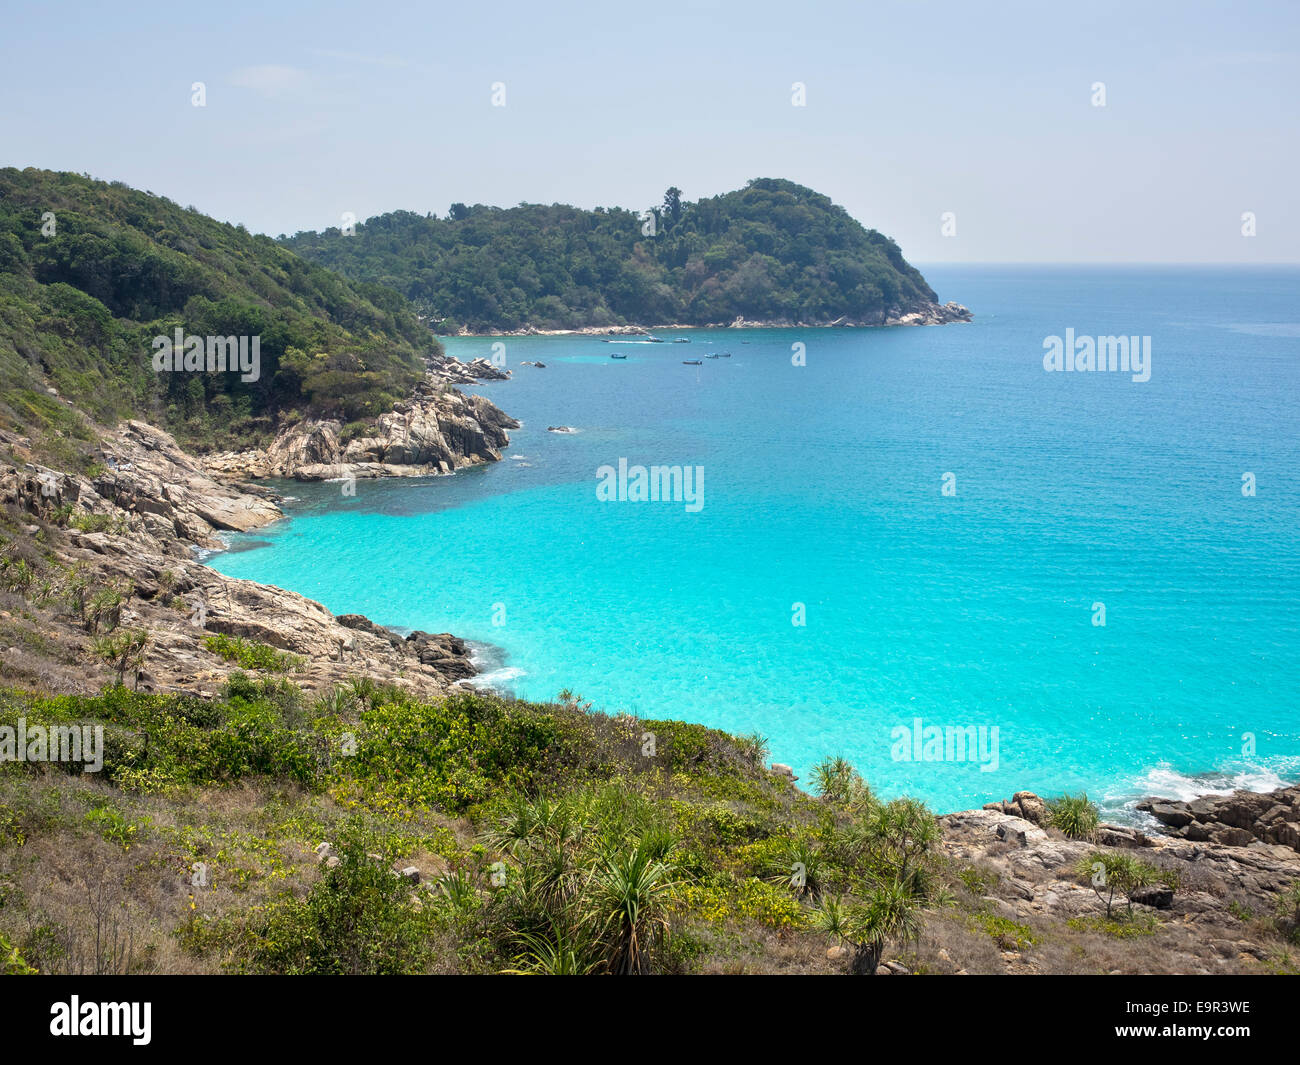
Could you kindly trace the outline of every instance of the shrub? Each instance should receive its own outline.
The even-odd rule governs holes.
[[[1106,917],[1109,921],[1113,916],[1113,905],[1117,894],[1127,900],[1127,915],[1131,916],[1134,896],[1139,889],[1160,883],[1176,889],[1177,883],[1176,876],[1122,852],[1099,852],[1088,855],[1080,864],[1079,874],[1087,877],[1097,896],[1106,904]]]
[[[973,916],[974,923],[995,941],[1001,949],[1021,951],[1038,943],[1039,938],[1028,925],[1022,924],[1005,917],[988,913],[980,913]]]
[[[302,669],[306,660],[302,657],[278,650],[268,645],[222,634],[215,634],[204,638],[204,646],[210,651],[227,661],[236,661],[242,668],[272,672],[295,672]]]
[[[120,620],[124,597],[121,591],[115,588],[100,589],[91,596],[85,606],[83,615],[87,631],[93,635],[99,633],[101,628],[110,633],[115,630]]]
[[[19,951],[17,947],[10,943],[4,933],[0,931],[0,975],[36,975],[39,971],[28,964]]]
[[[110,664],[117,674],[117,685],[122,686],[128,670],[137,669],[141,666],[151,637],[147,630],[131,630],[93,639],[92,646],[96,654]]]
[[[1279,893],[1276,905],[1276,913],[1280,930],[1291,939],[1300,942],[1300,878],[1291,884],[1287,889]]]
[[[251,968],[260,973],[334,975],[392,975],[421,973],[428,967],[432,952],[432,916],[413,903],[410,885],[382,863],[367,856],[365,843],[355,834],[339,843],[339,864],[327,870],[304,899],[283,898],[269,908],[264,920],[254,929]]]
[[[851,764],[844,757],[826,757],[813,767],[814,786],[822,799],[830,805],[862,807],[870,806],[874,800],[869,787]]]
[[[1090,801],[1084,792],[1077,796],[1063,795],[1047,802],[1047,824],[1057,829],[1071,839],[1087,840],[1093,838],[1100,820],[1096,805]]]

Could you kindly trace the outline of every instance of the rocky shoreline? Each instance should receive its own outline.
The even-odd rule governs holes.
[[[31,568],[55,566],[62,576],[50,580],[51,592],[74,585],[116,598],[114,629],[147,631],[150,640],[131,684],[142,690],[214,693],[239,666],[210,650],[205,641],[220,634],[265,644],[303,659],[291,679],[308,692],[318,692],[362,674],[428,698],[440,695],[476,674],[466,643],[453,635],[415,632],[403,638],[359,615],[336,617],[312,599],[269,585],[228,577],[201,563],[197,551],[223,549],[220,532],[250,532],[284,518],[275,493],[249,479],[287,476],[302,480],[447,474],[465,466],[498,460],[516,423],[488,401],[431,381],[376,422],[366,436],[342,443],[338,421],[306,420],[283,430],[268,449],[195,457],[186,453],[168,433],[136,420],[100,434],[99,473],[82,477],[32,462],[28,438],[0,431],[0,443],[13,461],[0,461],[0,505],[21,516]],[[33,620],[12,595],[0,611],[0,642],[6,677],[57,691],[93,692],[114,679],[113,670],[91,650],[96,634],[49,596],[51,604]],[[40,635],[28,635],[35,619]]]
[[[497,460],[515,422],[481,397],[468,397],[433,379],[413,397],[380,418],[364,437],[344,442],[337,422],[301,422],[284,430],[266,450],[197,458],[185,453],[169,434],[139,421],[126,422],[100,440],[101,469],[81,477],[31,462],[28,439],[0,431],[0,442],[12,461],[0,461],[0,503],[20,519],[34,565],[38,556],[95,589],[118,590],[116,628],[150,633],[143,661],[127,683],[146,691],[215,695],[238,666],[207,646],[213,636],[241,637],[301,657],[287,676],[307,693],[324,693],[359,676],[398,686],[421,698],[438,698],[470,680],[476,673],[466,642],[450,634],[398,634],[358,614],[335,616],[320,604],[293,592],[220,574],[196,559],[196,549],[221,547],[220,533],[252,531],[284,518],[275,493],[241,478],[285,475],[311,481],[328,476],[409,476]],[[1062,972],[1070,959],[1021,945],[1041,935],[1049,943],[1096,935],[1103,953],[1106,933],[1096,931],[1100,901],[1085,869],[1100,851],[1132,854],[1163,877],[1131,894],[1135,911],[1162,915],[1162,951],[1151,971],[1256,972],[1276,954],[1276,933],[1265,922],[1281,893],[1300,880],[1300,786],[1263,794],[1210,795],[1187,802],[1150,797],[1137,804],[1149,826],[1099,825],[1088,840],[1069,839],[1050,825],[1047,802],[1033,793],[940,817],[942,851],[978,888],[987,919],[1000,921],[1002,949],[973,968],[945,967],[942,950],[928,962],[926,971]],[[0,643],[6,681],[57,692],[95,692],[114,680],[112,669],[92,651],[94,634],[62,608],[37,606],[10,593],[0,601]],[[442,371],[450,377],[497,368],[483,364]],[[886,972],[911,971],[899,960]],[[793,780],[787,766],[772,771]],[[1132,963],[1117,957],[1116,972]]]
[[[544,329],[533,326],[496,332],[473,332],[464,327],[456,336],[489,338],[499,336],[646,336],[662,331],[703,329],[808,328],[830,328],[837,327],[868,328],[894,326],[938,325],[969,322],[973,320],[973,312],[952,300],[943,304],[935,302],[910,311],[895,307],[861,319],[844,316],[835,319],[809,322],[796,319],[774,319],[752,320],[739,316],[732,320],[700,324],[669,323],[645,326],[638,325],[590,326],[573,329]]]
[[[1012,799],[940,817],[945,854],[970,866],[988,889],[984,897],[990,915],[1026,928],[1026,936],[1065,925],[1078,932],[1092,928],[1102,910],[1087,867],[1099,850],[1131,854],[1161,872],[1164,878],[1132,893],[1135,912],[1162,912],[1172,941],[1160,957],[1177,959],[1177,967],[1151,965],[1150,972],[1196,972],[1253,971],[1276,950],[1266,920],[1275,910],[1278,895],[1300,879],[1300,785],[1264,794],[1239,791],[1229,795],[1206,796],[1188,803],[1150,798],[1138,805],[1153,814],[1150,830],[1102,823],[1089,840],[1069,839],[1048,825],[1047,802],[1032,792],[1018,792]],[[1002,953],[1003,972],[1032,972],[1047,961],[1007,943]],[[1203,827],[1204,839],[1188,838],[1185,832],[1192,824]],[[1268,833],[1291,842],[1267,842]]]
[[[483,396],[467,395],[450,387],[449,377],[422,383],[413,396],[379,417],[364,435],[345,439],[343,423],[333,419],[306,419],[282,430],[267,448],[209,454],[202,459],[206,471],[226,481],[286,478],[309,481],[388,477],[422,477],[448,474],[467,466],[499,461],[502,449],[509,444],[508,431],[520,425]],[[472,382],[489,370],[494,374],[506,375],[482,359],[470,364],[459,364]]]

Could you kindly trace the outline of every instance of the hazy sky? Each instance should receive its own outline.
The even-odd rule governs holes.
[[[649,207],[673,184],[690,200],[736,188],[754,176],[786,177],[825,193],[865,223],[895,237],[914,261],[1300,261],[1300,3],[978,2],[819,3],[814,0],[622,4],[495,0],[457,4],[260,2],[79,4],[6,2],[0,29],[0,164],[80,171],[140,187],[270,235],[338,224],[344,211],[362,218],[397,208],[444,214],[454,201],[512,205],[521,201]],[[191,106],[191,85],[205,82],[206,107]],[[956,236],[941,236],[942,213],[956,215]],[[1241,215],[1256,215],[1257,237],[1243,237]],[[792,106],[793,83],[806,85],[806,107]],[[505,107],[491,105],[495,82],[505,83]],[[1093,106],[1094,82],[1105,84],[1105,107]]]

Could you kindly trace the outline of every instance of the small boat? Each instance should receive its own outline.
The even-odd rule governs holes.
[[[699,360],[683,360],[682,365],[688,365],[699,366],[703,363]]]
[[[716,359],[720,357],[720,355],[716,353],[707,353],[704,358],[711,359]]]
[[[720,357],[731,357],[731,353],[729,352],[723,352],[725,353],[721,353]]]
[[[644,342],[653,343],[664,343],[664,339],[648,335],[647,335]]]
[[[628,356],[624,353],[611,353],[610,358],[613,359],[627,359]]]
[[[546,364],[539,361],[532,364],[537,368],[546,368]]]
[[[673,342],[678,344],[687,343],[691,343],[691,340],[688,338],[680,338],[675,338]]]

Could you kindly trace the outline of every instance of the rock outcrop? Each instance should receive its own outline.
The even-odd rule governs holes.
[[[267,448],[205,456],[205,469],[224,479],[292,478],[307,481],[355,478],[431,476],[450,473],[461,467],[500,460],[500,450],[509,444],[508,430],[520,425],[483,396],[469,396],[452,388],[425,383],[413,397],[396,405],[392,411],[380,416],[364,434],[344,441],[342,422],[328,419],[308,419],[282,430]]]
[[[982,809],[995,811],[1024,819],[1040,827],[1046,824],[1048,813],[1046,802],[1033,792],[1022,791],[1016,793],[1011,800],[986,804]]]
[[[30,462],[0,463],[0,505],[28,516],[27,535],[40,537],[43,565],[54,564],[55,586],[75,578],[87,591],[114,590],[123,596],[115,620],[122,629],[145,630],[151,635],[143,665],[134,682],[141,690],[214,692],[239,665],[216,654],[204,642],[219,633],[265,644],[299,657],[290,676],[304,691],[320,691],[359,674],[430,697],[475,674],[466,643],[451,635],[417,632],[403,638],[356,614],[337,618],[318,602],[273,586],[227,577],[196,559],[194,548],[220,548],[217,532],[253,530],[284,517],[271,492],[257,486],[227,484],[214,479],[165,432],[134,420],[104,435],[99,451],[103,469],[92,478],[56,471]],[[92,636],[81,620],[56,605],[43,608],[41,655],[23,646],[4,647],[5,676],[59,690],[95,690],[112,679],[108,667],[91,652]],[[24,437],[2,434],[11,454],[20,458],[27,451]],[[309,436],[295,454],[308,456],[315,445]],[[0,609],[0,624],[10,616]]]
[[[480,357],[466,362],[447,356],[441,356],[430,361],[430,375],[436,380],[453,384],[473,384],[479,381],[508,380],[511,376],[511,371],[498,366],[486,358]]]
[[[1138,810],[1149,814],[1161,824],[1163,833],[1185,840],[1239,847],[1272,845],[1289,848],[1300,853],[1300,785],[1265,793],[1236,791],[1229,795],[1206,795],[1187,802],[1148,797],[1137,804]]]
[[[1091,841],[1073,840],[1012,811],[1038,812],[1045,804],[1031,792],[1020,792],[1011,800],[940,817],[943,853],[978,882],[987,914],[1010,921],[1050,943],[1070,934],[1081,935],[1105,914],[1104,896],[1092,887],[1089,865],[1097,851],[1130,851],[1168,878],[1134,890],[1131,901],[1137,911],[1162,912],[1158,952],[1154,946],[1123,962],[1140,968],[1126,971],[1196,973],[1257,971],[1277,952],[1276,941],[1267,923],[1247,921],[1243,913],[1264,917],[1275,912],[1279,894],[1300,879],[1300,853],[1287,846],[1255,839],[1246,845],[1208,841],[1203,842],[1103,823]],[[1011,972],[1062,971],[1049,946],[1033,950],[1003,949],[1000,960],[982,971]],[[1238,821],[1282,795],[1279,791],[1270,796],[1212,797],[1189,804],[1161,803],[1172,808],[1198,805]],[[1122,894],[1114,902],[1125,911],[1128,901]]]

